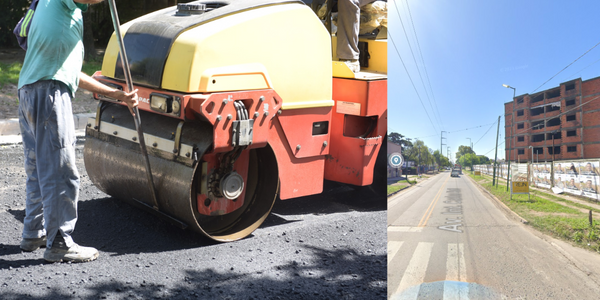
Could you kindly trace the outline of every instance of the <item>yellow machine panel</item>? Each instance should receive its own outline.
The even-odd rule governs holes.
[[[163,73],[161,89],[190,93],[203,93],[224,91],[262,89],[269,85],[280,95],[283,101],[282,109],[333,106],[332,89],[331,39],[326,29],[308,6],[296,3],[274,5],[240,12],[204,23],[183,32],[176,38],[169,52]],[[102,73],[106,77],[114,77],[118,51],[114,35],[107,48]],[[266,74],[257,73],[258,66],[248,74],[247,65],[263,65]],[[236,71],[234,66],[247,66]],[[218,70],[223,70],[224,74],[218,74]],[[242,77],[235,80],[236,74]],[[222,83],[219,77],[227,82]]]

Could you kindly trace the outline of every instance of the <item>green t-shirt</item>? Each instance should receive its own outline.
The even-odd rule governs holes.
[[[84,55],[83,38],[83,22],[82,11],[87,10],[88,5],[77,3],[72,0],[40,0],[33,18],[28,36],[28,47],[19,79],[18,87],[44,80],[54,80],[61,81],[69,87],[73,96],[77,89]]]

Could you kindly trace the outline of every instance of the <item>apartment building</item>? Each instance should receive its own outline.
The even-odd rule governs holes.
[[[505,103],[505,156],[513,161],[542,161],[600,158],[600,76],[583,82],[581,78],[562,83],[557,87],[533,94],[526,94],[517,96],[510,102]]]

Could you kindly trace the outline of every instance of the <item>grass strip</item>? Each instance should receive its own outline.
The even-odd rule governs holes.
[[[388,185],[387,188],[387,194],[389,195],[400,190],[400,189],[404,188],[404,186],[394,185]]]
[[[8,64],[0,62],[0,88],[3,88],[5,84],[9,83],[17,85],[18,81],[19,75],[22,67],[22,63],[18,62],[14,62],[10,64]]]
[[[530,225],[543,232],[590,250],[595,251],[600,253],[600,224],[597,220],[592,220],[592,224],[589,223],[588,215],[575,208],[565,206],[555,202],[556,201],[564,202],[577,207],[595,210],[582,204],[577,203],[549,194],[537,191],[529,195],[513,195],[511,200],[510,191],[506,191],[506,185],[492,186],[491,180],[487,179],[482,176],[469,175],[483,187],[495,196],[512,210],[524,218],[528,220]]]

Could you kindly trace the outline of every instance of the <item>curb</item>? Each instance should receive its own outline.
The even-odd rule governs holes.
[[[11,118],[13,119],[0,120],[0,145],[6,145],[22,143],[19,121],[17,118]],[[77,137],[85,136],[85,129],[87,125],[88,118],[95,117],[96,113],[83,113],[79,114],[74,114],[73,116],[75,128],[75,133]]]
[[[466,174],[465,175],[473,184],[477,186],[479,190],[485,192],[490,198],[494,199],[495,204],[502,210],[506,213],[508,214],[514,219],[524,224],[528,224],[530,222],[513,211],[494,195],[486,189],[479,185],[476,181]]]

